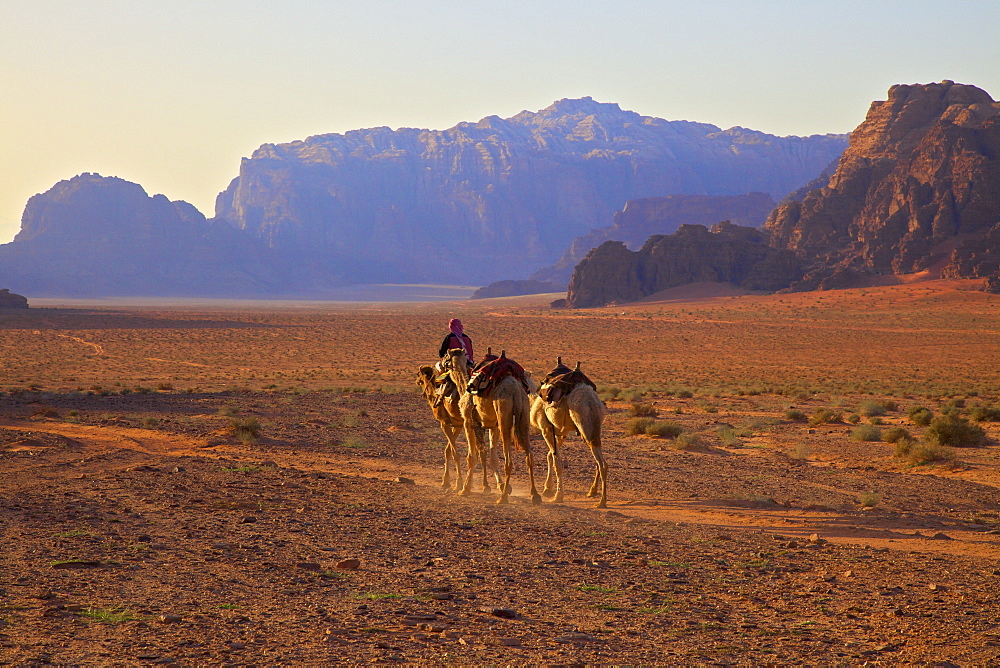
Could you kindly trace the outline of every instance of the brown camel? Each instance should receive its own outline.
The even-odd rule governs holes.
[[[572,431],[577,431],[591,450],[597,465],[594,480],[587,496],[596,497],[600,489],[600,500],[596,508],[607,508],[607,465],[602,451],[601,432],[606,409],[593,387],[589,384],[581,382],[550,404],[540,396],[534,397],[531,409],[531,422],[541,433],[548,447],[547,461],[548,472],[542,494],[554,497],[553,501],[562,503],[563,497],[562,481],[563,469],[560,450],[567,435]],[[581,369],[577,362],[576,371]],[[543,381],[542,390],[546,387]]]
[[[459,487],[458,492],[462,492],[462,477],[456,445],[458,435],[464,431],[469,442],[469,451],[467,459],[471,467],[474,457],[480,456],[483,437],[482,427],[477,424],[472,425],[471,431],[466,429],[461,407],[462,396],[446,395],[440,401],[437,393],[436,370],[432,365],[424,365],[419,368],[415,383],[421,388],[423,396],[428,403],[447,440],[444,451],[445,460],[442,487],[448,489],[452,488],[450,470],[453,464],[455,472],[455,482]]]
[[[484,428],[490,432],[490,461],[496,466],[495,445],[499,439],[504,455],[504,479],[502,484],[498,481],[500,496],[496,503],[507,503],[511,487],[510,482],[513,468],[512,447],[515,443],[524,451],[529,477],[531,502],[537,504],[542,501],[535,485],[532,454],[529,439],[530,404],[528,394],[520,381],[512,376],[506,376],[495,385],[486,396],[468,393],[469,374],[465,354],[462,349],[449,350],[449,366],[460,392],[471,399],[464,409],[471,414],[465,415],[467,433],[473,421],[471,411],[475,412]],[[471,482],[472,470],[467,474]],[[464,489],[470,488],[468,482]],[[502,351],[501,357],[506,357]]]

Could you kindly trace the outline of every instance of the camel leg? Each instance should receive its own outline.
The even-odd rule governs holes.
[[[534,475],[533,457],[530,446],[527,417],[528,418],[526,410],[515,426],[512,414],[511,418],[511,422],[508,428],[510,434],[524,452],[528,472],[530,488],[529,491],[532,504],[536,505],[541,503],[541,497],[537,490]],[[505,444],[509,441],[505,437]]]
[[[588,494],[590,498],[598,495],[598,487],[600,484],[600,502],[594,507],[601,508],[607,508],[607,465],[602,450],[600,442],[589,444],[593,455],[597,463],[594,481]]]
[[[542,493],[543,497],[551,497],[555,492],[555,484],[556,477],[555,468],[556,464],[555,459],[555,455],[550,447],[546,455],[547,473],[544,483]]]
[[[564,499],[563,492],[563,478],[564,470],[561,455],[562,448],[565,438],[565,434],[556,434],[556,443],[554,452],[550,453],[554,461],[555,475],[555,491],[552,501],[558,503],[562,503]]]
[[[510,492],[509,482],[505,487],[501,479],[500,468],[498,457],[498,450],[503,446],[497,443],[497,433],[493,428],[489,432],[489,439],[490,445],[489,454],[489,465],[494,475],[496,485],[498,490],[505,490],[508,495]]]
[[[466,439],[468,443],[467,466],[467,474],[465,479],[457,493],[464,496],[470,495],[472,489],[472,484],[475,467],[475,461],[480,456],[479,451],[478,443],[474,427],[468,419],[465,424],[465,429]]]
[[[447,441],[444,450],[444,473],[441,488],[452,489],[450,474],[452,464],[456,471],[456,483],[461,484],[461,474],[455,442],[457,431],[453,426],[442,423],[441,427],[446,437]]]
[[[510,479],[512,474],[513,462],[510,453],[509,445],[507,440],[503,440],[504,460],[504,479],[503,483],[499,485],[500,495],[496,503],[503,504],[508,502],[510,491]]]

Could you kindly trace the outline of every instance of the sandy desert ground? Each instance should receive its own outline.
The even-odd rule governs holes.
[[[1000,421],[1000,300],[963,281],[931,281],[911,285],[791,295],[682,298],[592,310],[548,310],[546,297],[411,304],[100,304],[39,302],[27,313],[0,313],[0,665],[314,665],[347,664],[580,665],[988,665],[1000,662]],[[431,362],[449,317],[461,316],[479,351],[504,349],[537,377],[551,369],[557,355],[582,363],[608,407],[604,438],[611,474],[609,509],[600,511],[587,496],[593,460],[575,434],[567,442],[568,486],[564,503],[527,503],[525,462],[517,458],[512,503],[495,505],[496,489],[461,496],[441,487],[443,437],[413,382],[418,365]],[[986,431],[984,446],[936,447],[919,407],[934,417],[953,414]],[[545,478],[544,443],[533,435],[537,481]],[[649,435],[640,429],[643,416],[655,426],[672,426],[677,437]],[[904,428],[911,441],[884,442]]]

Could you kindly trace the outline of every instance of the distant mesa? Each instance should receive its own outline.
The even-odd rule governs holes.
[[[893,282],[905,274],[959,278],[983,278],[986,290],[1000,291],[1000,105],[979,88],[947,81],[935,84],[892,86],[886,101],[873,103],[864,122],[851,134],[850,143],[828,179],[822,178],[811,190],[792,193],[768,216],[759,239],[746,232],[683,228],[669,237],[651,237],[637,254],[609,241],[592,252],[575,268],[567,297],[568,306],[596,305],[639,299],[676,281],[721,280],[744,286],[755,284],[762,289],[812,290],[849,287]],[[767,245],[774,253],[760,256],[760,245]]]
[[[561,292],[565,290],[565,286],[560,286],[553,283],[533,280],[502,280],[478,289],[471,295],[471,299],[480,299],[550,293]]]
[[[7,289],[0,289],[0,309],[28,309],[29,307],[28,299],[21,295],[12,293]]]

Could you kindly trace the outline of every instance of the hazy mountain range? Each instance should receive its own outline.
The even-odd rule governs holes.
[[[186,203],[148,196],[139,185],[87,173],[59,183],[28,201],[16,240],[0,247],[0,285],[30,296],[108,295],[319,296],[331,286],[347,283],[409,282],[481,285],[499,279],[525,277],[560,260],[586,253],[573,240],[614,224],[614,216],[632,199],[686,195],[704,197],[706,222],[717,222],[718,197],[749,196],[755,202],[776,201],[808,182],[839,157],[847,143],[847,136],[778,137],[738,127],[724,130],[709,124],[653,118],[587,98],[560,101],[538,112],[523,112],[505,120],[494,116],[441,131],[379,128],[316,136],[292,143],[263,145],[241,163],[239,174],[219,197],[211,220]],[[563,282],[571,269],[564,260]]]

